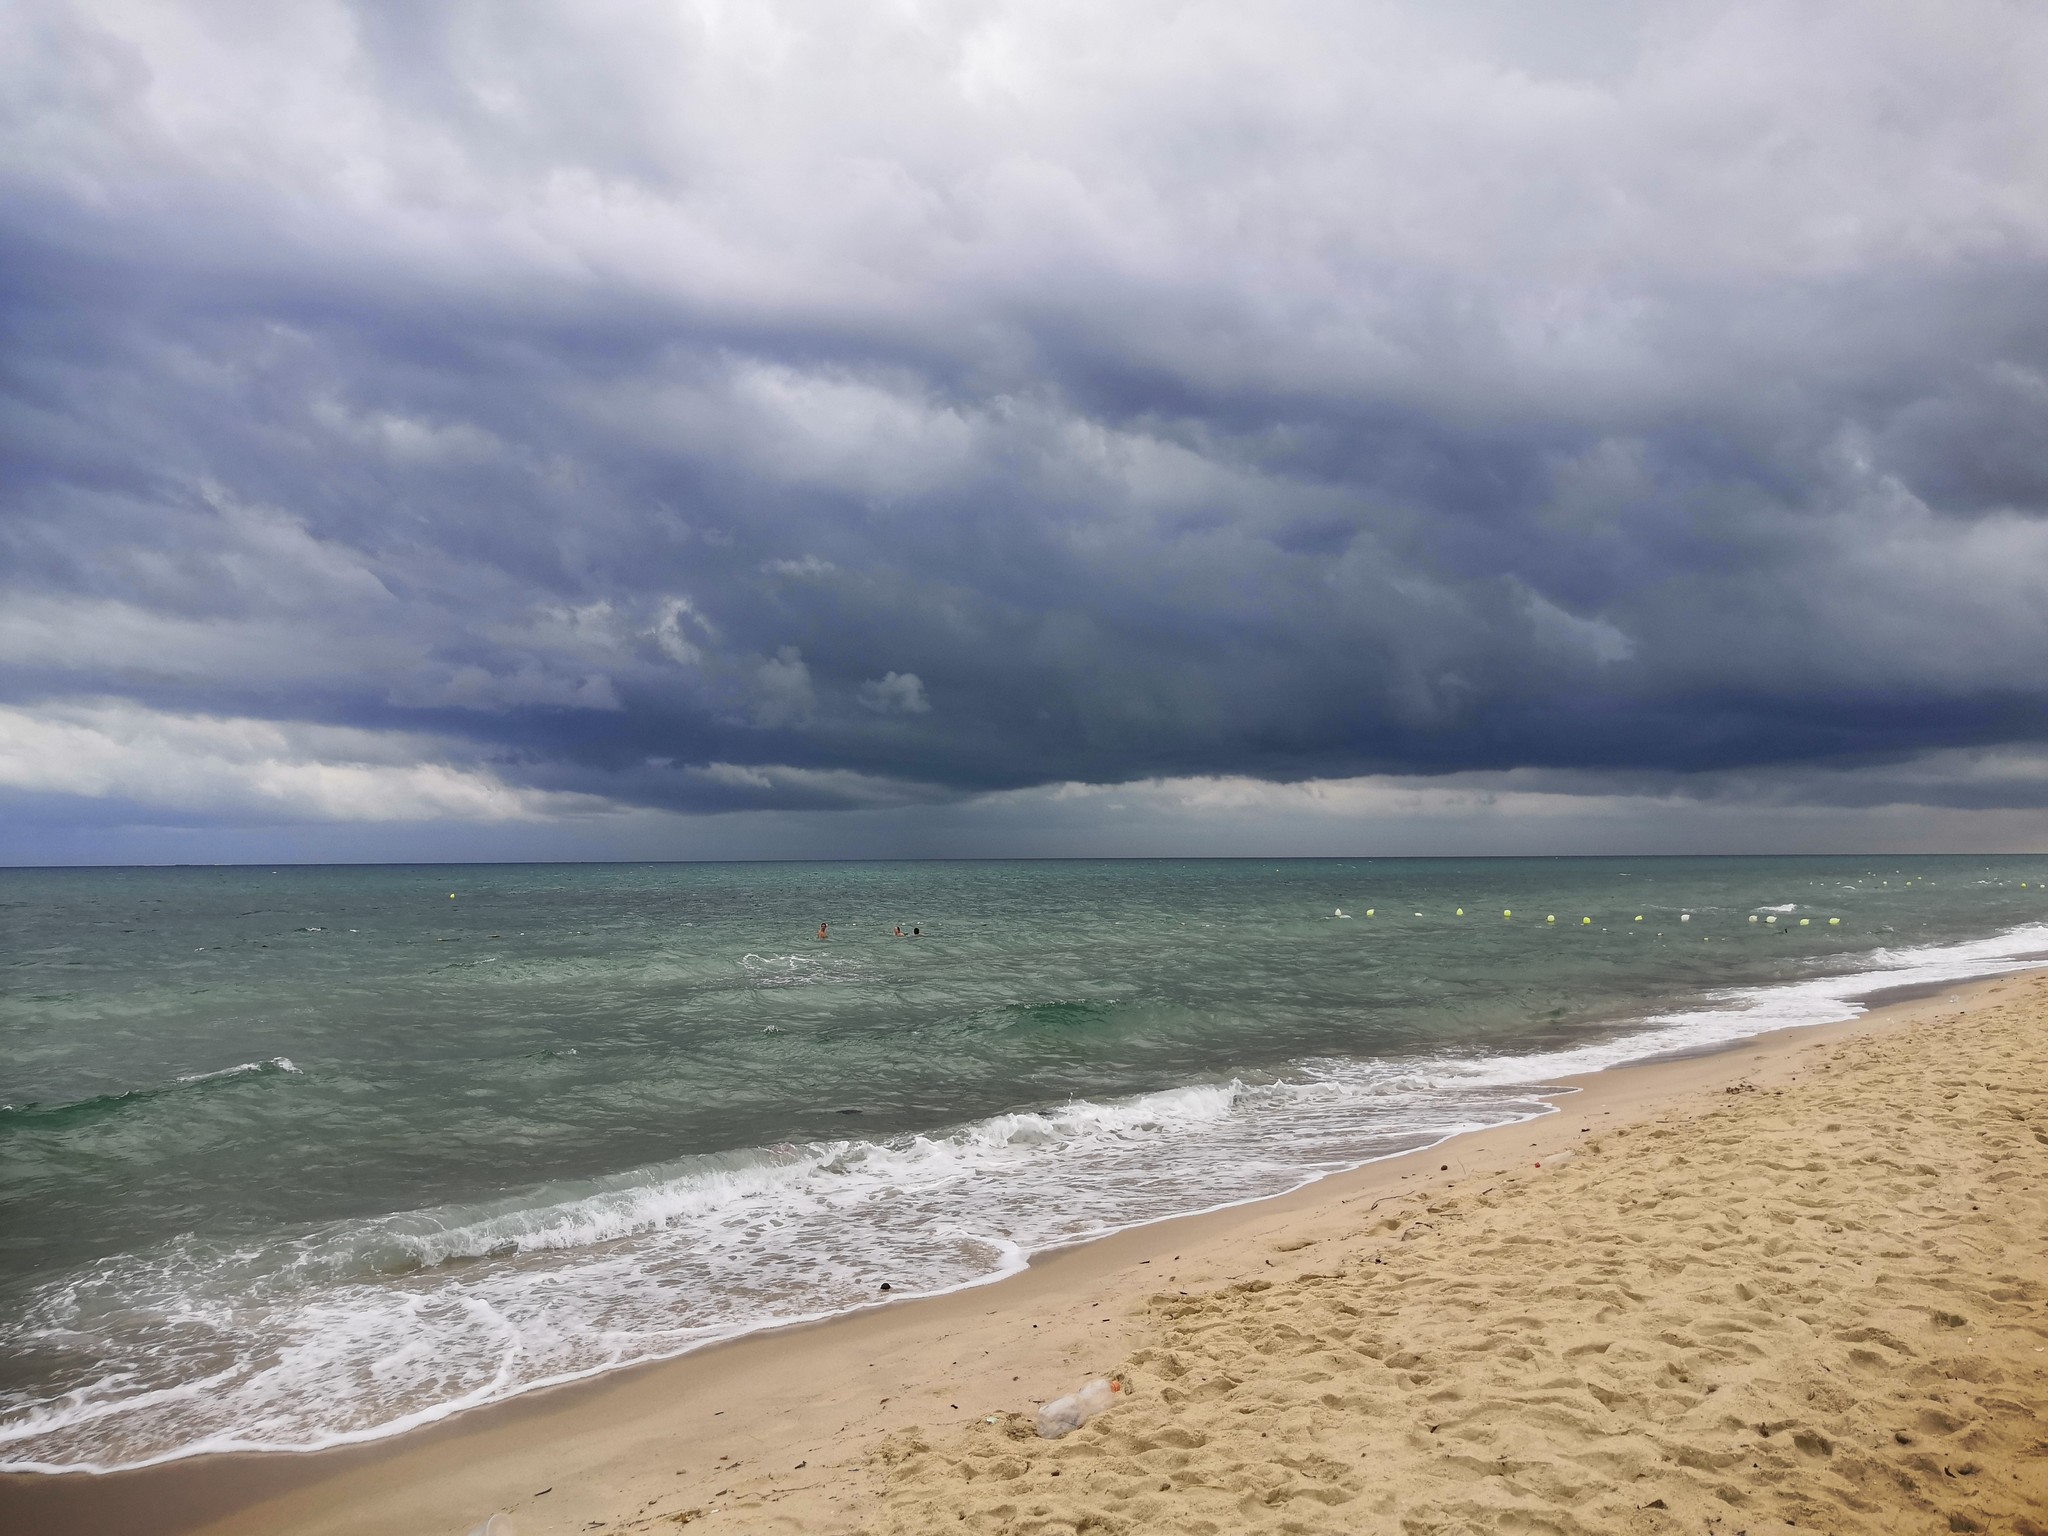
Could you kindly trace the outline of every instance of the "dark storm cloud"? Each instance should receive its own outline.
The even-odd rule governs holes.
[[[2048,23],[2022,9],[1589,5],[1545,13],[1481,4],[1424,7],[898,8],[718,7],[21,7],[9,24],[0,260],[5,442],[0,704],[88,793],[150,798],[134,762],[183,764],[183,806],[301,813],[545,817],[593,806],[886,810],[1072,781],[1548,772],[1602,792],[1834,802],[2037,805],[2032,769],[1979,773],[1981,753],[2040,741],[2048,670],[2048,106]],[[7,785],[48,794],[47,769],[15,767]]]

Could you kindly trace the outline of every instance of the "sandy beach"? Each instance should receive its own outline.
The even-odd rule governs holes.
[[[1047,1257],[1006,1282],[768,1335],[477,1412],[392,1441],[314,1456],[207,1458],[124,1475],[0,1480],[0,1525],[51,1532],[459,1536],[497,1510],[524,1536],[593,1531],[1012,1532],[1498,1532],[2048,1531],[2048,978],[2029,974],[1888,1004],[1852,1022],[1764,1037],[1707,1057],[1640,1064],[1566,1085],[1557,1114],[1370,1166],[1275,1200],[1145,1228]],[[1033,1408],[1099,1374],[1129,1387],[1116,1409],[1057,1442],[1031,1432]]]

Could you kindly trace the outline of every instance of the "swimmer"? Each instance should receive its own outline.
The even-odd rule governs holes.
[[[816,938],[821,941],[826,941],[829,937],[827,924],[821,921]]]
[[[905,936],[902,928],[899,923],[894,930],[894,936],[899,937]]]

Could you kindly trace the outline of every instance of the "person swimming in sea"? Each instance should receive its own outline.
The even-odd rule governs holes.
[[[821,921],[816,938],[821,941],[829,940],[828,925]]]
[[[899,937],[904,937],[904,931],[901,925],[899,924],[894,927],[894,936]]]

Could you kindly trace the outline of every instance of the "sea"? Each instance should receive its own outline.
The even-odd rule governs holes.
[[[1569,1076],[1855,1015],[1872,994],[2048,964],[2048,857],[1170,860],[0,869],[0,1467],[15,1471],[111,1470],[218,1451],[303,1451],[389,1436],[472,1407],[760,1330],[998,1281],[1049,1249],[1183,1214],[1256,1200],[1468,1130],[1554,1113],[1540,1091]]]

